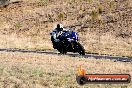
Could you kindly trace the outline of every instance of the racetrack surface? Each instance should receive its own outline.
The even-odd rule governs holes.
[[[81,57],[86,58],[93,57],[97,59],[109,59],[114,61],[114,62],[118,61],[125,62],[132,62],[132,58],[127,57],[117,56],[103,55],[91,54],[87,54],[83,56],[81,56],[77,53],[67,53],[68,56],[75,57]],[[34,53],[43,54],[56,55],[60,55],[58,51],[54,50],[47,50],[43,51],[37,50],[31,50],[19,49],[10,48],[6,49],[0,49],[0,52],[4,51],[9,52],[16,52],[29,53]]]

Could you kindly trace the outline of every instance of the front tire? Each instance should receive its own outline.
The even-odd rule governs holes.
[[[62,54],[66,54],[67,53],[66,46],[65,47],[64,43],[60,42],[58,47],[57,48],[58,51]]]
[[[63,48],[59,49],[56,49],[62,54],[66,54],[68,52]]]

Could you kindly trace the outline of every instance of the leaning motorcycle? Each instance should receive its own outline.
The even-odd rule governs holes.
[[[51,40],[53,44],[53,48],[58,50],[61,54],[66,54],[68,52],[75,52],[73,53],[77,52],[81,55],[85,55],[85,50],[83,46],[79,43],[78,38],[78,34],[76,32],[72,31],[62,31],[62,33],[58,36],[59,42],[55,42],[54,38],[53,37],[51,32]]]

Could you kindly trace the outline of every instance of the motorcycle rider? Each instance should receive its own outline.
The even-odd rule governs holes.
[[[57,24],[57,27],[51,32],[52,38],[51,36],[51,40],[53,44],[53,47],[55,50],[56,46],[56,45],[59,41],[58,36],[61,35],[61,34],[63,30],[63,25],[61,24]]]
[[[51,40],[53,44],[53,48],[58,50],[60,53],[65,54],[68,52],[72,51],[73,52],[77,52],[81,55],[85,55],[85,51],[83,47],[78,41],[78,37],[77,33],[73,31],[68,28],[63,28],[63,25],[61,24],[57,24],[57,27],[50,33],[51,37]]]

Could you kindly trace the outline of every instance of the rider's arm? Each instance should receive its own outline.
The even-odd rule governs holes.
[[[54,39],[57,39],[57,35],[56,32],[52,32],[52,35]]]
[[[56,39],[57,37],[57,30],[55,29],[50,33],[53,38]]]
[[[58,38],[57,40],[57,36],[58,32],[55,28],[51,34],[55,42],[58,42],[59,40]]]

